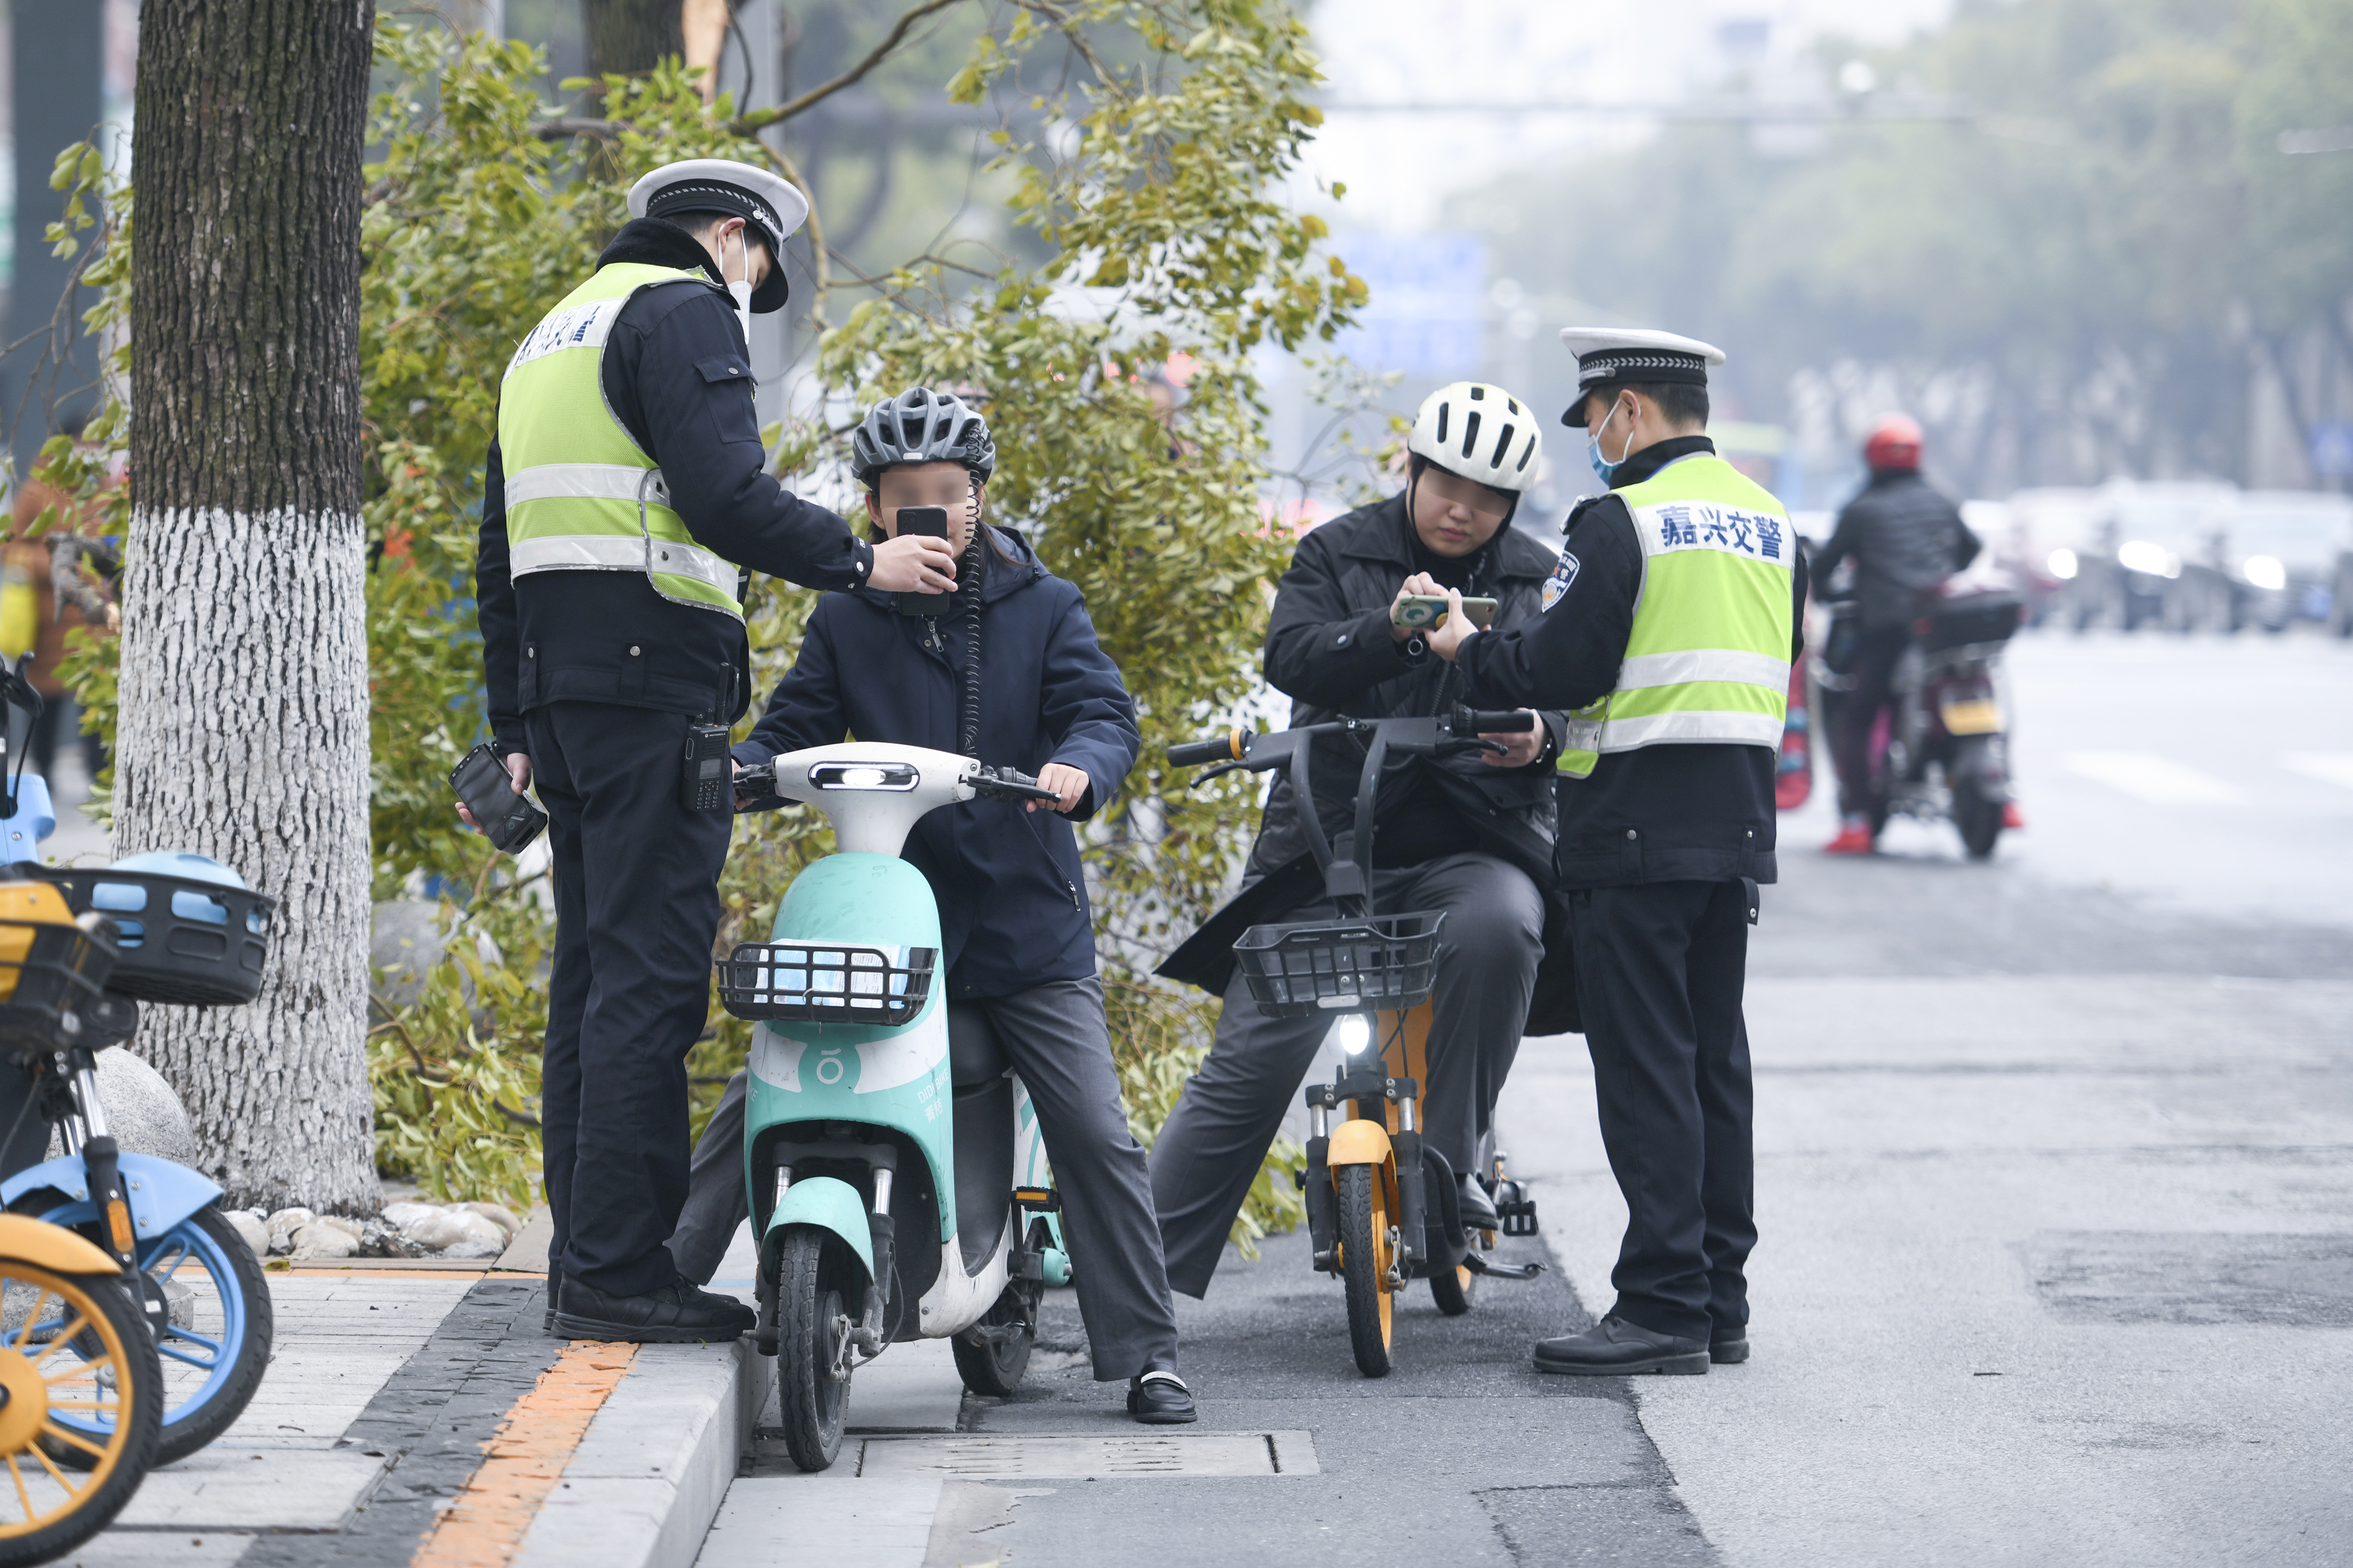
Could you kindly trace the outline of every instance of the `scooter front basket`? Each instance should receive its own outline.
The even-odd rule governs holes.
[[[0,889],[0,1047],[11,1052],[47,1051],[79,1044],[112,1043],[81,1038],[85,1017],[102,1005],[102,991],[117,956],[113,928],[104,920],[79,925],[52,889],[19,882]]]
[[[118,928],[120,952],[104,984],[112,994],[140,1001],[191,1006],[237,1006],[252,1002],[259,992],[276,900],[245,888],[159,872],[111,868],[26,867],[23,873],[55,886],[76,913],[96,910]]]
[[[1439,910],[1347,921],[1254,926],[1235,943],[1234,952],[1261,1013],[1275,1017],[1308,1016],[1322,1012],[1410,1009],[1429,998],[1434,984],[1435,946],[1446,912]]]
[[[867,1024],[898,1027],[921,1015],[929,997],[937,951],[915,947],[889,948],[804,942],[741,943],[718,965],[721,1003],[732,1016],[747,1020]]]

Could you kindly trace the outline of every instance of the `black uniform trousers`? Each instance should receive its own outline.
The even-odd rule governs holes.
[[[1616,1314],[1653,1331],[1698,1339],[1736,1337],[1748,1319],[1745,1264],[1754,1246],[1751,1063],[1742,1008],[1747,934],[1747,900],[1741,882],[1670,881],[1576,890],[1570,896],[1578,986],[1605,1150],[1629,1210],[1628,1227],[1613,1275]]]
[[[682,805],[681,777],[688,717],[640,708],[564,700],[533,709],[524,719],[538,795],[548,814],[557,920],[543,1077],[543,1174],[554,1223],[551,1263],[569,1277],[612,1294],[639,1295],[670,1284],[679,1274],[667,1246],[687,1195],[691,1149],[686,1057],[706,1025],[712,949],[722,911],[717,885],[732,834],[732,814],[688,812]]]

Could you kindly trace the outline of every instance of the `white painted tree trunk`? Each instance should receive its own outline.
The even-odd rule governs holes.
[[[134,513],[126,578],[115,800],[117,855],[180,848],[213,857],[280,900],[264,986],[257,1002],[242,1008],[144,1007],[139,1049],[173,1081],[190,1110],[208,1172],[239,1204],[373,1209],[378,1200],[365,1054],[369,900],[369,750],[363,536],[357,517],[282,511],[253,517],[216,509]]]
[[[119,694],[114,826],[118,853],[181,848],[218,858],[280,903],[259,1000],[240,1009],[144,1008],[141,1048],[187,1104],[206,1167],[237,1204],[363,1210],[377,1204],[365,1047],[370,884],[368,679],[364,615],[359,313],[361,168],[374,0],[153,0],[142,9],[132,297],[132,500]]]

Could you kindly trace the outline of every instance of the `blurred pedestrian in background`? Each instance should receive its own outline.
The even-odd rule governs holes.
[[[63,492],[37,479],[19,490],[13,510],[16,538],[0,556],[0,653],[18,667],[45,701],[43,710],[26,734],[11,734],[11,744],[28,747],[30,767],[54,786],[55,758],[62,744],[79,744],[87,781],[94,782],[108,762],[101,738],[79,731],[79,707],[58,674],[69,630],[97,625],[111,634],[119,630],[118,585],[121,566],[120,552],[111,542],[82,531],[88,524]],[[26,539],[24,531],[50,507],[58,508],[58,518],[46,535]]]

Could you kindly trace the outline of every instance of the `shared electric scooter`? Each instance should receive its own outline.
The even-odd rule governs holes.
[[[966,1388],[987,1395],[1011,1394],[1027,1367],[1043,1289],[1071,1278],[1037,1116],[1018,1079],[998,1062],[952,1062],[938,911],[927,882],[899,853],[914,823],[933,809],[976,798],[1016,803],[1056,798],[1025,775],[950,753],[894,744],[845,743],[783,754],[737,776],[738,796],[779,795],[825,811],[836,830],[838,851],[805,868],[784,894],[768,942],[739,944],[720,965],[721,1000],[733,1016],[758,1022],[749,1053],[745,1162],[753,1225],[759,1245],[757,1348],[776,1357],[784,1441],[797,1466],[812,1472],[830,1466],[839,1451],[853,1373],[896,1341],[947,1337]]]
[[[1373,905],[1374,812],[1384,764],[1393,752],[1434,757],[1502,749],[1481,734],[1526,731],[1535,721],[1529,712],[1482,712],[1457,707],[1447,715],[1338,721],[1263,734],[1245,731],[1168,749],[1173,766],[1215,763],[1196,783],[1232,771],[1286,768],[1309,847],[1340,919],[1250,927],[1234,950],[1258,1007],[1269,1016],[1336,1016],[1345,1061],[1330,1084],[1310,1084],[1303,1094],[1312,1129],[1302,1183],[1315,1268],[1343,1279],[1354,1359],[1365,1376],[1382,1377],[1391,1369],[1393,1298],[1410,1278],[1428,1278],[1440,1310],[1451,1317],[1470,1311],[1478,1278],[1532,1279],[1545,1266],[1493,1263],[1496,1232],[1466,1228],[1460,1209],[1457,1173],[1418,1132],[1437,951],[1444,911],[1379,915]],[[1327,838],[1311,785],[1310,756],[1318,739],[1351,741],[1365,747],[1345,858]],[[1535,1205],[1507,1172],[1490,1129],[1482,1136],[1476,1175],[1490,1194],[1504,1235],[1536,1235]]]

